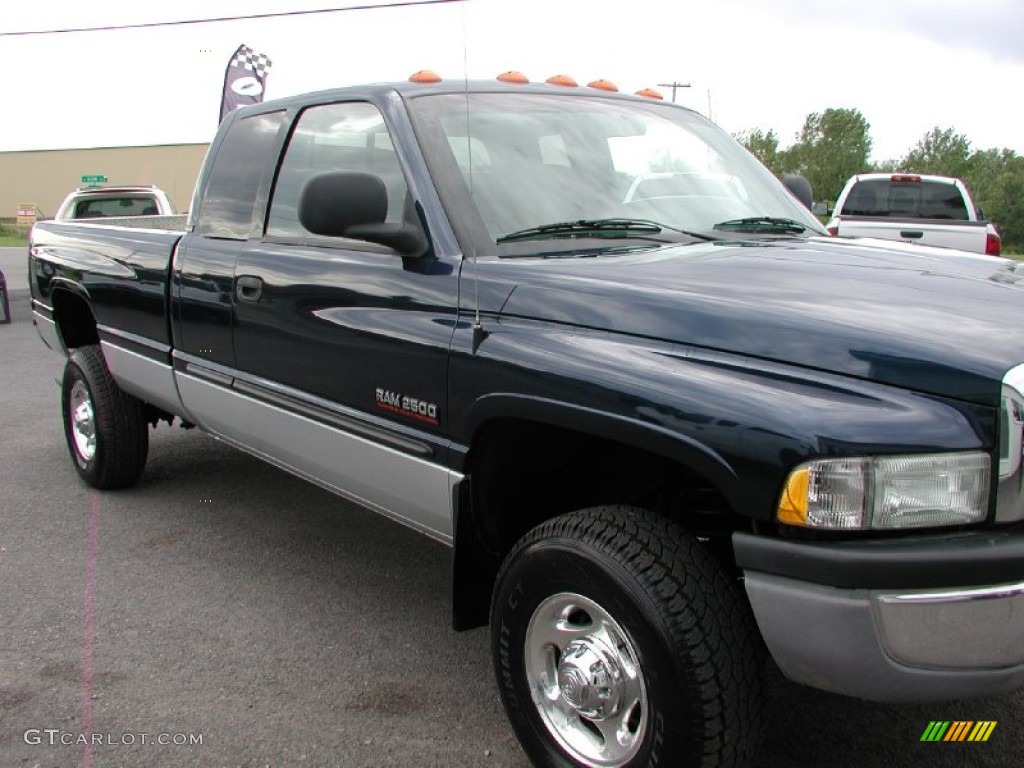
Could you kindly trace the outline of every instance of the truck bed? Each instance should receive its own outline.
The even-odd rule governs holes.
[[[105,329],[117,329],[162,348],[170,346],[168,291],[169,266],[174,249],[185,230],[186,215],[108,218],[95,223],[47,221],[36,224],[31,236],[30,275],[38,308],[54,312],[52,293],[56,283],[74,287],[76,293],[85,292],[102,335]]]

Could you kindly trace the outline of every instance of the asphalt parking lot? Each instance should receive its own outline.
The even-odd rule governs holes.
[[[485,630],[457,634],[449,628],[449,562],[446,548],[227,447],[202,434],[164,426],[152,433],[150,461],[140,485],[130,490],[99,494],[82,485],[69,464],[62,437],[56,384],[61,361],[42,346],[31,327],[25,291],[14,292],[15,323],[0,328],[0,766],[197,766],[526,766],[496,697]],[[942,704],[891,706],[855,701],[795,686],[774,676],[770,691],[765,767],[1019,765],[1024,747],[1024,694]],[[999,723],[986,743],[920,743],[922,732],[932,720],[993,720]],[[78,744],[82,733],[94,733],[91,745]]]
[[[23,247],[0,247],[0,270],[4,274],[9,290],[19,290],[28,288],[26,253],[27,249]]]

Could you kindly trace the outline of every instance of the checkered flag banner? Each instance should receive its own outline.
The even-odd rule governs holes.
[[[272,64],[270,59],[264,54],[258,54],[245,44],[239,46],[229,61],[225,74],[220,116],[221,122],[228,113],[239,107],[262,102],[266,80]]]

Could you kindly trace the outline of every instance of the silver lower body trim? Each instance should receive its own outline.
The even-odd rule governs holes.
[[[443,466],[401,452],[273,405],[190,375],[175,371],[175,382],[194,422],[218,438],[361,505],[387,516],[450,546],[453,539],[453,489],[463,476]]]
[[[189,416],[181,400],[175,381],[173,367],[168,364],[164,364],[106,341],[101,341],[101,347],[109,370],[119,387],[125,391],[172,414],[188,420]]]
[[[779,668],[792,680],[821,689],[871,700],[914,702],[939,701],[1003,693],[1024,685],[1024,654],[1021,595],[1024,584],[971,589],[887,592],[872,590],[839,589],[758,572],[745,573],[745,587],[761,633]]]

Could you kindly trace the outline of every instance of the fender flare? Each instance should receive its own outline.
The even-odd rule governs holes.
[[[543,397],[513,393],[495,393],[479,398],[464,415],[464,425],[467,434],[475,436],[490,422],[501,419],[513,419],[550,425],[628,445],[657,454],[689,468],[701,475],[718,488],[733,507],[740,501],[733,493],[738,477],[736,472],[723,456],[705,444],[653,422],[644,421],[624,415]]]

